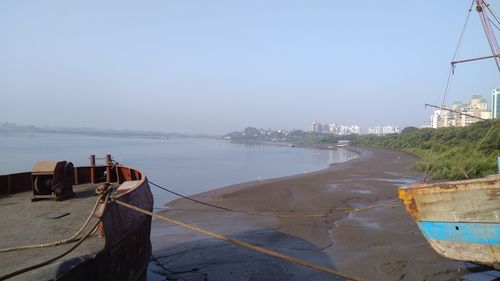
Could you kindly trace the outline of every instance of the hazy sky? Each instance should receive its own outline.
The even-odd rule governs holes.
[[[0,123],[7,121],[22,124],[150,130],[169,132],[224,133],[250,126],[269,128],[306,129],[311,121],[359,124],[364,131],[368,126],[383,125],[418,126],[428,121],[431,110],[424,108],[424,103],[438,103],[451,59],[471,2],[465,0],[413,1],[393,0],[371,1],[293,0],[161,1],[46,1],[2,0],[0,7]],[[468,99],[474,93],[482,93],[490,102],[492,89],[500,86],[500,74],[491,60],[457,66],[448,100]],[[491,55],[477,15],[473,9],[459,58]],[[500,0],[491,0],[491,7],[500,15]]]

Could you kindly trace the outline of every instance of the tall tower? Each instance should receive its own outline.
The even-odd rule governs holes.
[[[500,118],[500,86],[499,88],[493,89],[492,94],[492,118]]]

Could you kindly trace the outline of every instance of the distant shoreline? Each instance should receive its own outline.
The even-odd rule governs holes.
[[[203,135],[190,135],[174,133],[167,133],[151,131],[120,130],[110,129],[102,129],[82,127],[83,128],[73,128],[43,127],[39,127],[31,125],[23,126],[7,122],[0,125],[0,134],[19,133],[46,134],[55,134],[78,135],[108,137],[132,137],[155,138],[164,139],[162,138],[179,137],[199,137]]]
[[[40,134],[55,134],[78,135],[106,137],[134,137],[155,139],[167,139],[171,137],[197,137],[198,135],[191,136],[177,133],[167,133],[151,131],[118,130],[112,129],[82,128],[63,128],[39,127],[31,125],[23,126],[8,122],[6,123],[0,124],[0,135],[5,134],[25,133]]]
[[[77,132],[55,131],[0,131],[0,135],[17,134],[35,134],[58,135],[73,135],[78,136],[101,137],[105,138],[108,137],[115,137],[136,138],[159,139],[168,139],[173,136],[164,136],[148,135],[132,134],[110,133],[105,133],[83,132]]]

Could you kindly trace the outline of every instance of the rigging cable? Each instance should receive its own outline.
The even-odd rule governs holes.
[[[495,121],[493,121],[491,126],[485,135],[478,144],[475,150],[475,152],[477,152],[479,148],[483,143],[487,137],[488,137],[491,132],[493,128],[496,124],[497,123],[495,119],[493,120]]]
[[[351,276],[345,273],[326,267],[317,265],[298,258],[293,257],[258,246],[239,240],[203,229],[177,220],[167,216],[149,211],[124,202],[119,200],[113,200],[113,202],[133,210],[151,216],[160,220],[174,224],[208,236],[217,239],[231,243],[260,253],[292,263],[313,269],[322,272],[330,274],[339,277],[345,278],[349,280],[365,280],[358,277]]]
[[[491,8],[489,7],[490,5],[488,4],[486,5],[485,5],[488,10],[493,17],[494,17],[498,24],[500,24],[500,20],[499,19],[495,14]]]
[[[151,212],[129,204],[122,201],[113,199],[116,203],[139,212],[149,215],[160,220],[174,224],[208,236],[214,238],[228,242],[248,249],[289,262],[314,269],[322,272],[352,280],[365,280],[358,277],[354,277],[327,267],[320,266],[300,259],[283,254],[261,247],[251,244],[200,228],[177,220],[162,214]],[[227,208],[215,205],[194,199],[188,196],[183,195],[169,189],[161,186],[148,180],[148,182],[156,187],[185,199],[192,201],[196,203],[231,212],[243,213],[252,215],[269,216],[263,213],[240,211]],[[380,207],[397,206],[393,203],[400,200],[395,199],[384,203],[372,205],[362,208],[349,209],[338,213],[331,213],[319,215],[293,215],[288,217],[303,217],[318,216],[341,215],[346,215],[352,213],[357,213]],[[153,257],[158,264],[165,269],[153,255]],[[198,269],[193,269],[188,272],[194,272]],[[269,215],[278,217],[281,215]]]
[[[470,7],[468,11],[464,25],[462,29],[461,36],[460,34],[459,40],[455,49],[452,61],[455,61],[460,51],[461,46],[463,41],[463,37],[465,33],[471,13],[474,3],[475,0],[472,0],[471,3]],[[451,78],[454,73],[454,67],[453,63],[450,67],[443,96],[442,104],[444,107],[446,100],[447,96],[450,88],[451,88]]]
[[[498,27],[488,16],[488,21],[498,30],[500,31],[499,25]]]
[[[330,211],[321,213],[316,213],[296,214],[301,211],[295,212],[292,209],[293,214],[280,214],[276,212],[267,213],[265,212],[256,212],[240,210],[236,210],[224,207],[219,206],[205,202],[197,200],[188,196],[183,195],[176,192],[167,188],[163,187],[148,180],[148,182],[157,187],[163,190],[185,199],[192,201],[196,203],[208,206],[225,211],[250,215],[269,217],[290,218],[323,217],[334,216],[347,215],[353,213],[357,213],[366,211],[372,209],[382,207],[391,207],[397,205],[394,203],[399,201],[398,199],[394,199],[383,203],[375,204],[364,207],[358,208],[339,208],[331,209]],[[339,209],[343,209],[343,211],[337,212],[332,212]]]
[[[148,182],[156,187],[175,195],[180,197],[194,202],[200,204],[223,210],[226,211],[235,212],[234,210],[227,208],[215,205],[197,200],[193,198],[180,194],[172,190],[168,189],[148,180]]]

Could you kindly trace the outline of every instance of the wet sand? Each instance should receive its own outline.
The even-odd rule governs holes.
[[[222,211],[183,199],[176,200],[168,204],[171,209],[163,212],[168,215],[197,226],[321,265],[330,267],[341,272],[369,280],[459,280],[461,276],[469,273],[464,263],[444,259],[433,251],[399,201],[391,206],[379,207],[356,213],[324,216],[308,216],[319,213],[339,213],[349,209],[376,205],[397,199],[397,187],[421,181],[422,174],[411,171],[410,165],[415,159],[407,154],[390,150],[359,148],[363,156],[351,161],[334,165],[324,170],[308,174],[240,184],[222,188],[194,196],[198,200],[236,210],[280,214],[286,216],[254,215]],[[194,233],[154,219],[152,237],[153,249],[156,260],[150,264],[149,280],[175,279],[180,280],[343,280],[330,275],[292,264]]]

